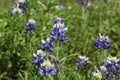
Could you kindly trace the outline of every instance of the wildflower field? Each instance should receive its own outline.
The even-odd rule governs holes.
[[[0,80],[120,80],[120,0],[0,0]]]

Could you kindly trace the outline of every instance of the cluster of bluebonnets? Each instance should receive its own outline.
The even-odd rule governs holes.
[[[43,75],[47,77],[49,77],[51,75],[55,76],[56,74],[56,72],[54,68],[54,64],[52,64],[48,58],[48,56],[45,60],[45,55],[46,57],[47,53],[43,51],[40,49],[41,50],[37,50],[37,54],[33,53],[34,61],[33,62],[36,66],[36,67],[39,71],[38,70],[38,75]]]
[[[99,64],[99,69],[95,67],[96,71],[94,73],[93,71],[93,76],[94,76],[99,79],[101,80],[102,79],[112,80],[116,80],[118,75],[120,74],[120,66],[118,62],[119,62],[119,59],[115,58],[117,57],[108,56],[107,59],[104,59],[106,60],[101,63],[103,64]],[[108,48],[109,49],[111,45],[109,39],[109,38],[110,37],[106,36],[99,34],[99,38],[98,38],[94,41],[95,45],[95,49],[98,50],[96,49],[107,50],[108,52]],[[101,55],[106,54],[108,54],[103,52],[102,51]],[[101,57],[103,58],[102,55]]]
[[[11,11],[10,14],[12,16],[16,14],[24,15],[27,9],[27,6],[25,0],[18,0],[14,6],[13,6]]]
[[[65,41],[69,39],[68,38],[66,34],[67,28],[65,26],[65,21],[61,18],[57,18],[57,21],[56,19],[53,26],[53,30],[50,32],[51,36],[52,37],[48,37],[46,41],[42,40],[43,45],[41,45],[39,50],[37,50],[37,54],[33,53],[34,60],[33,62],[36,66],[36,67],[39,71],[38,70],[38,75],[43,75],[47,77],[49,77],[51,75],[56,76],[59,70],[55,70],[54,65],[56,66],[55,67],[59,69],[60,68],[60,64],[59,63],[57,64],[56,65],[53,63],[51,62],[57,62],[59,61],[58,56],[58,55],[56,56],[58,57],[54,57],[52,54],[49,54],[57,51],[54,51],[54,45],[56,41],[57,43],[55,44],[64,44],[67,42]],[[54,58],[55,61],[52,61],[53,57]],[[59,54],[60,53],[57,53],[55,54]],[[52,58],[51,55],[53,56]]]
[[[117,80],[117,76],[120,75],[120,66],[118,62],[120,62],[118,61],[120,60],[115,57],[108,57],[106,61],[103,65],[100,66],[100,69],[97,69],[97,67],[95,72],[93,72],[93,76],[94,76],[99,79],[103,79],[112,80]]]
[[[104,60],[106,61],[100,61],[100,65],[98,61],[99,68],[98,69],[95,65],[95,72],[92,73],[92,77],[93,76],[98,79],[103,80],[117,80],[117,78],[120,74],[120,68],[119,59],[118,59],[115,57],[110,56],[108,55],[107,59]],[[109,36],[106,36],[99,34],[99,37],[94,41],[95,45],[95,49],[98,50],[99,49],[103,50],[107,50],[107,52],[111,45],[108,37]],[[89,65],[90,65],[88,58],[89,60],[89,58],[85,56],[79,56],[79,59],[76,64],[78,68],[82,69],[82,71],[86,70],[88,66]],[[105,53],[103,52],[99,55],[107,54],[109,53]],[[103,58],[102,55],[101,57]]]
[[[59,62],[59,55],[58,51],[55,51],[54,48],[55,45],[59,46],[61,44],[66,44],[67,39],[68,41],[68,35],[67,37],[66,33],[68,29],[64,20],[65,19],[59,18],[57,18],[54,23],[53,28],[53,29],[50,33],[51,36],[46,39],[47,40],[42,40],[42,44],[36,52],[37,53],[33,53],[34,61],[33,59],[33,64],[35,64],[35,67],[38,71],[38,75],[42,76],[42,75],[46,77],[50,77],[51,75],[55,76],[59,73],[60,65],[59,63],[56,64],[55,62]],[[111,56],[107,58],[106,62],[99,66],[99,68],[95,67],[95,72],[91,73],[92,75],[93,76],[99,79],[103,79],[112,80],[116,79],[119,74],[120,74],[120,70],[119,59],[115,58],[117,57],[111,57]],[[100,49],[101,50],[107,50],[109,49],[111,45],[108,36],[106,36],[99,34],[99,37],[94,41],[95,49],[96,50]],[[25,1],[26,0],[19,0],[13,8],[11,12],[12,17],[15,13],[21,14],[24,15],[27,8]],[[81,69],[84,70],[87,68],[90,63],[89,62],[89,58],[85,56],[81,56],[80,54],[79,59],[76,63],[76,66]],[[27,23],[26,24],[25,30],[28,31],[35,31],[37,27],[36,21],[32,20],[34,19],[29,19]],[[75,0],[82,5],[87,6],[85,7],[90,7],[90,0]],[[65,9],[64,6],[60,5],[59,7],[62,12]],[[56,53],[57,55],[58,56],[53,56],[55,55],[50,53]],[[108,0],[104,0],[106,4],[107,2],[108,4]],[[108,54],[106,53],[100,53],[103,54]]]

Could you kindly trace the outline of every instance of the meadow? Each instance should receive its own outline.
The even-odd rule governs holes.
[[[108,0],[89,0],[86,3],[85,0],[24,0],[8,0],[0,0],[0,80],[120,80],[120,60],[119,62],[120,56],[120,0],[109,0],[106,2],[104,2]],[[45,70],[50,68],[50,71]]]

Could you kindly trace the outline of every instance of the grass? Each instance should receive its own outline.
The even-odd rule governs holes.
[[[112,0],[107,4],[106,4],[101,0],[97,1],[91,0],[92,5],[91,8],[86,10],[81,8],[81,6],[74,1],[76,0],[39,0],[42,2],[38,4],[38,0],[26,0],[27,2],[27,11],[26,15],[20,17],[16,15],[12,17],[9,15],[11,8],[12,7],[6,4],[8,3],[2,0],[3,2],[0,1],[0,32],[0,79],[7,80],[43,80],[41,79],[47,80],[51,80],[55,79],[53,77],[49,78],[41,77],[38,76],[35,67],[32,63],[33,59],[32,53],[34,52],[42,45],[41,40],[46,39],[49,35],[50,37],[50,32],[53,28],[53,24],[57,17],[63,17],[65,21],[68,28],[67,34],[69,37],[69,39],[66,45],[60,47],[59,52],[60,58],[65,57],[67,58],[65,62],[64,68],[63,70],[64,74],[62,73],[60,74],[58,79],[56,80],[94,80],[91,74],[94,70],[94,65],[98,66],[98,62],[95,61],[96,56],[100,56],[94,48],[94,41],[97,37],[99,33],[101,33],[109,36],[111,44],[111,46],[108,52],[109,55],[115,56],[120,59],[120,28],[120,22],[119,24],[120,16],[120,1],[118,0]],[[90,57],[91,65],[90,63],[90,68],[87,74],[87,79],[85,76],[82,72],[77,70],[76,68],[77,68],[75,64],[77,62],[79,54],[80,55],[85,55],[89,57]],[[25,34],[25,26],[27,22],[31,18],[35,20],[38,26],[37,30],[33,33],[34,35],[35,36],[26,39]],[[56,9],[57,4],[58,5],[62,5],[66,8],[65,9],[64,11],[60,11]],[[15,4],[14,3],[9,1],[10,0],[5,0],[7,1],[11,4]],[[52,53],[56,55],[56,52]]]

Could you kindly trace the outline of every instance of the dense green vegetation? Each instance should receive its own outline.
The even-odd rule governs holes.
[[[27,8],[25,15],[23,15],[15,14],[14,16],[10,16],[10,11],[12,10],[11,6],[15,4],[15,1],[7,2],[10,3],[6,7],[7,3],[0,1],[0,56],[0,80],[44,80],[77,80],[94,80],[94,76],[93,78],[91,73],[95,71],[95,66],[99,66],[98,61],[102,58],[99,53],[98,55],[99,50],[95,50],[94,46],[94,42],[100,33],[104,35],[108,35],[110,40],[111,46],[108,50],[106,58],[111,55],[111,56],[115,56],[120,59],[120,0],[109,0],[108,4],[104,3],[104,1],[102,0],[91,0],[91,7],[87,9],[79,4],[77,4],[75,0],[26,0]],[[48,78],[42,76],[38,76],[37,74],[37,70],[35,69],[35,65],[31,62],[34,60],[33,55],[42,44],[41,39],[47,40],[45,39],[50,36],[50,31],[53,30],[53,24],[57,17],[60,17],[64,19],[66,23],[66,27],[68,27],[68,31],[66,33],[69,38],[66,44],[67,45],[60,45],[59,50],[59,57],[61,58],[66,57],[65,61],[63,71],[57,78],[48,77]],[[79,58],[78,55],[84,55],[88,57],[90,62],[88,71],[85,74],[82,70],[78,70],[76,64]],[[36,21],[37,27],[36,31],[33,31],[32,36],[27,36],[26,33],[25,26],[29,19],[33,19]],[[59,10],[56,6],[62,5],[66,8],[65,9],[64,11]],[[57,50],[57,46],[54,46],[54,49]],[[56,51],[54,51],[53,55],[56,55]],[[119,80],[120,78],[119,76],[117,80]]]

